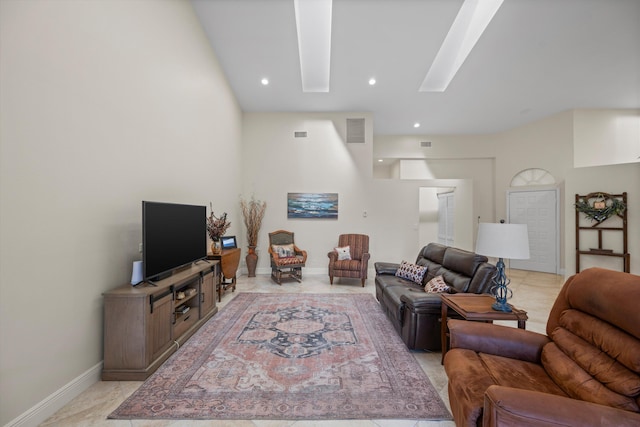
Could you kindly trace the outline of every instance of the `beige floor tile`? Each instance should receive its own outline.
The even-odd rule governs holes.
[[[202,427],[206,426],[227,427],[316,427],[454,427],[454,423],[450,421],[384,420],[319,420],[297,421],[267,420],[233,420],[229,421],[213,420],[204,421],[166,420],[107,420],[106,417],[140,386],[143,382],[98,382],[92,386],[40,425],[47,427],[61,426],[68,427],[101,426],[116,427]],[[510,288],[515,292],[510,303],[527,311],[529,318],[527,329],[543,333],[550,309],[564,281],[562,276],[518,270],[507,270],[507,275],[511,280]],[[221,309],[240,292],[277,293],[368,293],[375,296],[374,278],[368,278],[365,288],[361,287],[360,281],[352,279],[336,279],[331,286],[327,275],[308,275],[303,277],[303,282],[283,281],[281,286],[272,281],[267,274],[252,278],[245,276],[239,277],[235,292],[226,292],[217,306]],[[449,408],[447,378],[441,363],[441,354],[419,351],[411,352]],[[503,322],[509,326],[516,326],[515,322]]]

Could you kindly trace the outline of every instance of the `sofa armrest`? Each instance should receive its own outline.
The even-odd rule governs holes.
[[[439,294],[425,292],[420,289],[408,289],[400,298],[401,301],[405,303],[410,310],[417,312],[428,308],[430,312],[435,309],[439,314],[441,306],[441,298]]]
[[[492,385],[486,391],[484,401],[483,426],[562,426],[640,426],[640,414],[597,404],[541,392],[511,388],[502,386]]]
[[[380,262],[376,262],[374,265],[376,272],[377,275],[387,274],[388,275],[395,275],[395,274],[397,270],[400,266],[400,264],[396,263]]]
[[[449,328],[451,348],[464,348],[479,352],[501,356],[530,362],[539,363],[543,346],[550,341],[546,335],[506,326],[477,322],[449,319],[447,323]]]

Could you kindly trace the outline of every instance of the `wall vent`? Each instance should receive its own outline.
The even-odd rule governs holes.
[[[294,131],[294,137],[297,138],[306,138],[307,136],[307,131]]]
[[[347,134],[346,143],[365,143],[365,118],[346,118],[347,130]]]
[[[431,141],[421,141],[420,144],[421,147],[425,147],[426,148],[431,147],[432,143]]]

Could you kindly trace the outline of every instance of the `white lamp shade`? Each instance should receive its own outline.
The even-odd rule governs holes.
[[[479,223],[476,245],[476,253],[487,256],[511,259],[530,259],[527,224],[489,223]]]

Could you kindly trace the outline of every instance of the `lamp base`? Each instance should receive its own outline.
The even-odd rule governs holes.
[[[492,309],[493,309],[497,311],[508,312],[512,312],[512,308],[505,302],[507,301],[501,302],[502,301],[497,301],[492,305]]]
[[[491,293],[496,297],[496,301],[492,306],[493,309],[497,311],[508,312],[512,312],[512,308],[507,304],[507,300],[512,297],[512,291],[507,287],[510,281],[506,276],[504,272],[505,268],[503,259],[500,257],[496,265],[497,270],[492,282],[496,284],[491,289]]]

